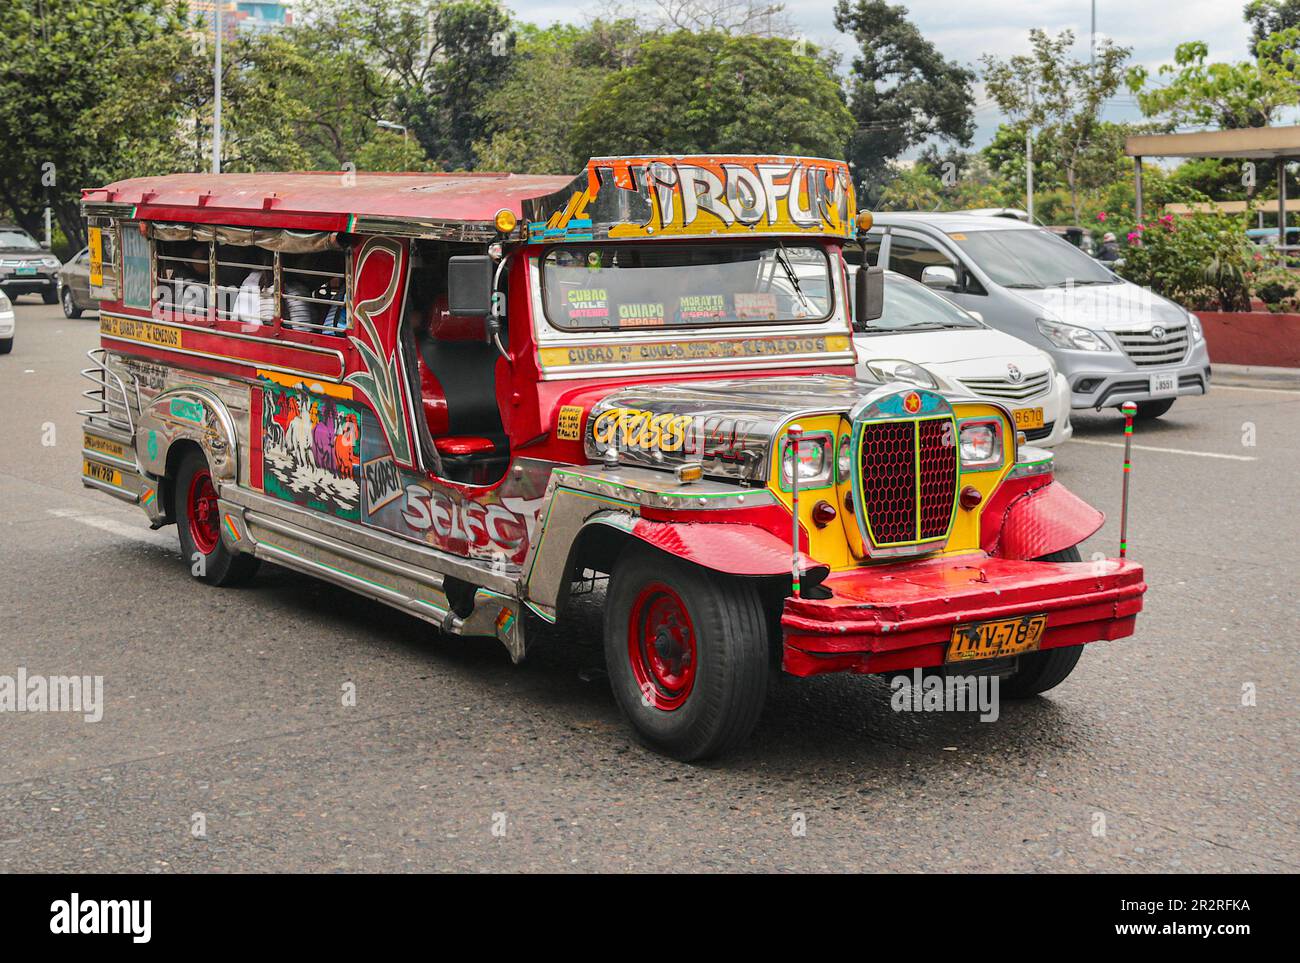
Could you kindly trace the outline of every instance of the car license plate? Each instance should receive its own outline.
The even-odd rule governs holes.
[[[1038,650],[1047,621],[1046,614],[1036,614],[1015,618],[963,624],[954,628],[945,661],[951,663],[1007,657]]]
[[[117,487],[122,487],[122,476],[120,470],[83,458],[83,476]]]
[[[34,276],[36,273],[36,268],[33,266],[21,265],[16,268],[16,276]]]
[[[1177,380],[1175,374],[1159,374],[1150,376],[1150,394],[1154,396],[1175,394],[1177,389]]]
[[[1023,430],[1040,429],[1044,427],[1044,410],[1042,407],[1014,409],[1013,416],[1017,430]]]

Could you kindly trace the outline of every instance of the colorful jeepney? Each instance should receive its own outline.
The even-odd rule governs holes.
[[[744,739],[758,719],[770,674],[979,670],[1003,676],[1003,694],[1034,695],[1063,680],[1085,643],[1131,635],[1145,587],[1140,566],[1117,558],[1081,562],[1075,546],[1097,530],[1103,517],[1053,479],[1051,455],[1020,444],[1009,411],[995,402],[855,379],[852,327],[879,311],[879,272],[859,271],[852,291],[841,247],[867,227],[843,162],[797,157],[657,156],[594,158],[577,179],[501,174],[197,174],[135,179],[83,192],[101,331],[84,425],[83,483],[141,506],[155,527],[177,523],[184,561],[199,579],[220,586],[251,577],[260,559],[309,573],[432,622],[445,633],[498,638],[516,662],[524,658],[533,621],[556,622],[574,588],[605,580],[605,647],[613,694],[643,740],[684,759],[719,754]]]

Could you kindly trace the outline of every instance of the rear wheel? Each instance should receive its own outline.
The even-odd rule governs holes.
[[[740,744],[752,731],[761,713],[770,672],[765,616],[756,585],[746,580],[719,575],[684,562],[640,544],[632,544],[619,556],[611,578],[605,608],[605,655],[615,699],[640,737],[653,747],[681,760],[695,760],[722,754]]]
[[[1054,688],[1067,678],[1080,659],[1084,645],[1060,647],[1019,656],[1017,671],[1002,681],[1000,688],[1003,695],[1013,699],[1028,698]],[[1078,547],[1074,546],[1039,558],[1034,561],[1057,562],[1081,562],[1082,558]]]
[[[43,302],[48,305],[56,303],[58,299],[58,292],[53,288],[46,288],[41,290],[40,295]]]
[[[63,290],[61,299],[63,312],[67,318],[74,319],[79,318],[82,314],[82,309],[76,305],[74,297],[70,288],[65,286]]]
[[[176,478],[174,494],[178,532],[184,562],[196,578],[216,586],[234,585],[249,580],[257,570],[260,562],[254,556],[233,552],[223,544],[220,533],[220,513],[215,485],[205,457],[198,450],[190,450],[183,458]]]
[[[1171,398],[1137,403],[1137,412],[1135,418],[1139,421],[1153,420],[1159,418],[1170,410],[1176,399]]]

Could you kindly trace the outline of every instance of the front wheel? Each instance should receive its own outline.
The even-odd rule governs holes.
[[[234,585],[249,580],[257,571],[259,560],[248,554],[232,552],[222,541],[220,533],[220,514],[216,490],[206,458],[198,450],[190,450],[182,459],[175,483],[174,497],[179,538],[183,559],[195,578],[216,586]]]
[[[70,288],[64,287],[62,294],[62,306],[63,312],[68,319],[75,319],[81,317],[82,313],[82,309],[77,306]]]
[[[621,709],[643,741],[673,757],[686,761],[719,755],[739,745],[755,727],[765,699],[769,670],[767,622],[757,587],[751,581],[721,575],[684,562],[639,543],[627,547],[616,561],[606,597],[604,629],[606,662],[613,692]]]
[[[1063,682],[1073,670],[1080,659],[1084,645],[1060,647],[1019,656],[1017,671],[1001,682],[1001,693],[1009,698],[1016,699],[1028,698],[1049,690]],[[1034,559],[1046,562],[1082,562],[1082,557],[1077,545]]]
[[[1173,405],[1176,399],[1172,398],[1141,402],[1137,402],[1136,421],[1147,421],[1156,419],[1167,413]]]

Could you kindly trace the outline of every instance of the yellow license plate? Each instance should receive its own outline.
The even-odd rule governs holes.
[[[1017,430],[1023,430],[1039,429],[1044,427],[1044,410],[1042,407],[1013,409],[1013,417]]]
[[[963,624],[954,628],[945,661],[951,663],[1007,657],[1038,650],[1047,621],[1045,613],[1015,618]]]
[[[122,476],[120,471],[114,468],[91,461],[83,459],[83,476],[118,487],[122,487]]]

